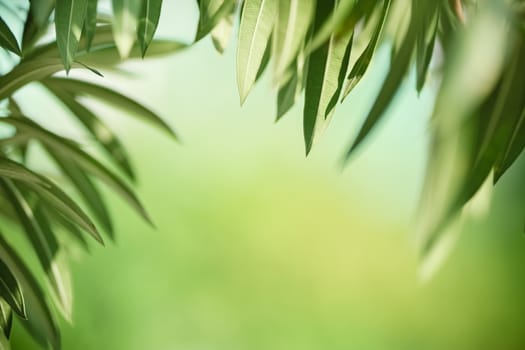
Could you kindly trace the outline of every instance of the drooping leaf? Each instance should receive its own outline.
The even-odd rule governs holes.
[[[61,59],[67,72],[69,71],[74,60],[81,34],[85,18],[88,0],[56,0],[55,20],[56,26],[56,39]]]
[[[46,300],[43,292],[38,283],[28,268],[16,252],[5,240],[0,234],[0,257],[6,264],[19,282],[23,291],[26,308],[27,320],[21,321],[21,323],[30,333],[35,340],[43,346],[47,346],[51,345],[54,350],[60,349],[60,335],[58,327]]]
[[[279,6],[273,36],[273,50],[272,57],[274,57],[275,73],[274,81],[278,82],[283,75],[294,60],[301,46],[304,42],[314,15],[315,6],[316,0],[291,0],[289,1],[279,1]]]
[[[0,350],[11,350],[11,348],[10,343],[8,339],[4,333],[5,332],[0,332]]]
[[[149,45],[152,40],[157,27],[161,12],[162,0],[142,0],[142,7],[139,18],[137,36],[138,34],[138,40],[140,44],[142,52],[143,58]]]
[[[45,31],[48,25],[50,16],[55,6],[55,0],[39,0],[37,1],[30,1],[30,5],[24,27],[22,42],[23,51],[26,52],[26,49],[30,48],[39,38]]]
[[[420,24],[419,34],[416,41],[416,73],[417,71],[416,86],[417,90],[419,93],[422,89],[426,79],[428,69],[434,48],[439,23],[440,9],[438,2],[433,2],[426,6],[430,6],[425,12]]]
[[[310,62],[308,67],[305,90],[305,102],[303,118],[303,123],[306,154],[310,151],[315,138],[325,125],[325,119],[332,113],[338,99],[346,73],[351,47],[351,41],[352,33],[339,37],[333,35],[328,42],[321,46],[310,55]],[[333,1],[330,5],[328,2],[318,3],[314,27],[314,31],[322,25],[336,7]]]
[[[97,160],[87,153],[69,142],[65,142],[63,138],[41,127],[28,119],[23,119],[8,117],[0,118],[0,121],[7,123],[17,128],[19,132],[24,133],[39,141],[44,145],[52,149],[59,154],[61,154],[77,164],[83,169],[89,172],[104,182],[117,193],[150,224],[152,223],[147,213],[142,205],[129,186],[103,165]]]
[[[222,18],[211,32],[212,40],[214,46],[217,51],[222,54],[225,50],[229,43],[232,35],[234,21],[236,9],[235,5],[229,15]]]
[[[7,158],[0,157],[0,177],[6,178],[18,183],[39,194],[40,198],[46,201],[47,204],[66,218],[66,219],[82,228],[100,243],[103,244],[103,241],[92,222],[89,218],[75,202],[68,196],[56,185],[51,181],[46,178]],[[3,120],[8,118],[1,118]]]
[[[216,27],[219,22],[230,14],[235,7],[236,3],[236,0],[200,0],[199,3],[199,19],[197,31],[195,41],[198,41],[208,34],[212,30]]]
[[[358,83],[365,74],[370,63],[373,55],[375,51],[387,17],[391,1],[392,0],[384,0],[381,15],[377,24],[374,32],[367,46],[357,60],[352,68],[348,77],[348,81],[343,94],[343,100]]]
[[[4,340],[0,340],[0,344],[2,341],[8,344],[9,346],[9,342],[5,342],[6,339],[9,339],[12,327],[13,314],[11,309],[4,299],[0,299],[0,327],[2,331],[1,333],[4,335]],[[4,346],[4,350],[6,348],[6,344],[1,344]],[[0,349],[2,349],[1,346]]]
[[[130,179],[134,179],[134,174],[125,150],[120,141],[107,125],[82,104],[75,100],[73,95],[56,85],[47,85],[45,81],[42,83],[73,113],[86,129],[93,136],[95,141],[104,149],[111,159]]]
[[[12,273],[9,268],[0,258],[0,295],[3,300],[5,300],[12,310],[14,310],[21,318],[26,318],[25,307],[22,293],[18,282]]]
[[[256,79],[273,27],[274,20],[278,5],[278,0],[245,0],[243,8],[239,33],[239,41],[237,53],[237,80],[241,104],[244,102]]]
[[[167,132],[172,136],[176,138],[176,135],[169,125],[168,125],[156,114],[148,108],[133,100],[113,90],[98,85],[83,81],[71,79],[57,78],[56,77],[45,79],[46,86],[56,86],[75,94],[80,94],[87,95],[100,100],[121,109],[131,113],[133,115],[141,117],[145,120],[154,124]]]
[[[142,0],[112,0],[113,12],[114,17],[113,24],[113,32],[117,48],[119,53],[122,58],[127,58],[137,38],[138,22],[142,6]]]
[[[0,16],[0,47],[10,51],[20,56],[22,55],[20,48],[15,36],[12,32],[9,27]]]
[[[84,31],[86,42],[86,48],[88,52],[91,47],[92,42],[95,35],[97,23],[97,14],[98,0],[88,0],[86,11],[86,16],[84,24]]]

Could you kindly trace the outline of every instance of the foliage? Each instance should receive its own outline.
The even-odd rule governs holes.
[[[391,63],[381,88],[361,128],[345,154],[345,161],[354,153],[377,127],[400,87],[414,67],[416,90],[421,91],[437,75],[440,79],[431,125],[432,138],[427,175],[421,205],[419,233],[423,253],[428,253],[467,203],[488,179],[496,182],[515,161],[525,145],[525,73],[525,3],[520,0],[435,1],[427,0],[289,0],[198,0],[199,20],[195,41],[210,35],[218,52],[225,51],[237,15],[239,19],[237,55],[237,80],[241,104],[245,101],[254,85],[272,61],[271,79],[277,90],[277,120],[304,96],[303,131],[307,155],[331,118],[338,102],[347,96],[365,74],[381,41],[390,41]],[[33,0],[23,7],[1,0],[0,45],[8,67],[0,78],[0,100],[3,104],[1,123],[6,129],[1,138],[0,171],[1,215],[24,232],[41,268],[28,268],[20,250],[12,245],[7,234],[0,235],[0,309],[0,346],[7,347],[13,311],[42,346],[60,347],[60,336],[49,295],[65,318],[70,318],[72,300],[67,258],[64,253],[64,236],[69,235],[87,248],[84,232],[102,244],[103,238],[96,225],[113,238],[111,219],[98,186],[97,179],[118,194],[148,222],[148,215],[126,180],[134,181],[133,168],[118,137],[84,101],[84,97],[100,100],[146,120],[175,136],[169,126],[147,107],[108,88],[86,81],[52,75],[78,67],[100,75],[99,70],[112,69],[124,59],[166,54],[183,49],[185,45],[171,40],[153,40],[161,11],[161,0],[112,0],[112,15],[105,14],[95,0]],[[24,105],[31,102],[16,96],[18,90],[31,83],[40,84],[66,108],[106,156],[105,162],[88,152],[76,141],[54,132],[23,113]],[[79,194],[83,203],[78,203],[51,179],[28,164],[28,151],[38,145],[55,162],[57,171]],[[42,270],[49,288],[42,288],[39,278]],[[116,170],[103,164],[109,161]],[[24,28],[16,35],[16,27]]]

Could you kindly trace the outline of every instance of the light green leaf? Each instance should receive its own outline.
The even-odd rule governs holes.
[[[64,64],[66,71],[69,71],[74,60],[81,34],[85,18],[87,5],[87,0],[57,0],[56,3],[55,17],[56,29],[56,39],[60,55]]]
[[[22,318],[26,318],[25,307],[22,293],[19,285],[16,279],[5,263],[0,259],[0,295],[15,312]]]
[[[2,331],[1,333],[4,337],[4,339],[0,339],[0,349],[6,349],[6,345],[3,343],[9,338],[12,326],[13,314],[11,309],[4,299],[0,299],[0,327]],[[6,342],[8,347],[10,342]]]
[[[0,234],[0,257],[6,264],[19,282],[23,291],[26,308],[27,320],[20,322],[25,326],[36,341],[43,346],[51,345],[54,350],[60,349],[60,336],[58,327],[50,310],[43,292],[38,283],[26,265],[16,252],[5,240]]]
[[[117,48],[119,53],[122,58],[127,58],[137,38],[137,26],[142,4],[142,0],[112,0],[114,18],[113,23],[113,32]]]
[[[21,51],[16,38],[8,26],[0,16],[0,46],[20,56],[22,55]]]
[[[58,84],[52,85],[47,85],[43,80],[43,84],[73,113],[86,129],[93,136],[95,141],[104,149],[111,159],[130,179],[134,179],[134,174],[126,152],[120,141],[107,125],[82,104],[75,100],[74,96],[67,91],[60,88]]]
[[[172,129],[155,113],[146,107],[133,100],[110,89],[98,85],[83,81],[71,79],[57,78],[49,78],[45,80],[46,85],[59,87],[75,94],[87,95],[100,100],[121,109],[131,113],[133,115],[141,117],[145,120],[154,124],[167,132],[172,136],[176,138],[176,135]]]
[[[291,0],[289,1],[279,1],[279,5],[276,22],[274,27],[273,42],[273,51],[272,56],[275,60],[275,68],[274,81],[278,82],[285,73],[288,68],[293,62],[306,38],[308,30],[313,18],[316,0]]]
[[[0,332],[0,350],[11,350],[10,342],[9,341],[5,334],[2,332]]]
[[[55,0],[41,0],[37,1],[29,1],[30,5],[24,27],[22,42],[22,46],[25,54],[26,49],[31,47],[45,31],[48,25],[50,16],[55,6]]]
[[[236,4],[236,0],[200,0],[199,3],[199,21],[195,41],[199,41],[201,39],[214,29],[220,21],[228,16],[234,9]]]
[[[44,145],[51,148],[56,152],[68,158],[78,164],[80,167],[89,172],[104,182],[116,192],[150,224],[152,223],[147,213],[138,199],[128,185],[120,179],[97,160],[90,155],[59,136],[41,127],[37,124],[27,119],[23,119],[8,117],[0,118],[0,121],[4,122],[16,127],[20,133],[24,133],[39,141]]]
[[[373,55],[375,51],[387,17],[390,6],[391,0],[384,0],[381,14],[375,30],[367,46],[363,52],[359,57],[352,68],[348,77],[348,81],[343,94],[343,100],[358,83],[365,74],[370,63]]]
[[[303,119],[304,134],[306,154],[310,152],[314,140],[326,124],[325,120],[331,115],[338,99],[346,73],[351,47],[351,41],[352,33],[339,37],[332,35],[329,41],[320,47],[311,54],[307,74],[305,90],[305,101]],[[318,5],[315,21],[314,31],[321,26],[335,8],[335,1],[331,5],[325,1],[322,5]]]
[[[245,0],[243,8],[239,33],[239,40],[237,54],[237,80],[241,104],[243,104],[256,79],[272,30],[278,4],[276,0]]]
[[[68,196],[56,185],[46,178],[7,158],[0,158],[0,177],[10,179],[34,191],[39,195],[41,199],[45,201],[58,212],[62,214],[65,218],[83,229],[96,239],[99,243],[103,244],[103,240],[98,233],[94,225],[89,218],[75,202]],[[9,118],[1,118],[2,121]]]
[[[222,54],[225,50],[229,43],[232,35],[236,7],[233,7],[232,11],[229,15],[222,18],[211,32],[212,40],[214,46],[217,51]]]
[[[162,0],[142,0],[142,7],[139,18],[138,29],[138,40],[140,44],[142,52],[143,58],[149,45],[152,40],[157,27],[161,12]]]
[[[84,31],[86,42],[87,51],[89,51],[91,47],[92,42],[95,35],[97,23],[97,12],[98,0],[87,0],[86,18],[84,24]]]

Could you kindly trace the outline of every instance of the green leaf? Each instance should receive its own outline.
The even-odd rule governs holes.
[[[35,251],[41,265],[46,273],[47,278],[57,299],[66,319],[71,320],[72,302],[72,293],[67,265],[58,263],[56,257],[58,253],[58,244],[45,215],[42,214],[41,210],[33,210],[29,204],[16,187],[9,181],[0,181],[5,193],[9,199],[25,232],[28,239]]]
[[[381,15],[374,32],[367,46],[363,52],[359,57],[352,68],[348,77],[348,82],[345,88],[343,95],[343,100],[359,82],[366,72],[371,61],[373,55],[375,51],[381,34],[384,27],[390,6],[391,0],[384,0]]]
[[[523,109],[518,119],[511,136],[508,140],[505,148],[495,166],[495,171],[494,176],[496,182],[514,162],[522,152],[525,146],[525,109]]]
[[[5,332],[0,332],[0,350],[11,350],[10,343],[8,339],[4,333]]]
[[[297,93],[298,86],[300,85],[297,69],[292,74],[291,78],[287,80],[288,81],[279,87],[277,101],[277,114],[276,121],[280,120],[295,103],[297,99],[298,94]]]
[[[116,44],[119,53],[122,58],[127,58],[137,38],[137,26],[141,10],[142,0],[112,0],[114,18],[113,23],[113,31]]]
[[[71,93],[87,95],[100,100],[130,113],[133,115],[141,117],[145,120],[155,125],[169,133],[172,137],[176,138],[176,135],[172,129],[155,113],[146,107],[133,100],[110,89],[84,81],[71,79],[59,78],[54,77],[43,80],[49,86],[55,86],[66,90]]]
[[[96,32],[97,20],[97,14],[98,0],[88,0],[87,3],[86,14],[86,18],[84,24],[84,31],[86,42],[86,50],[89,51],[91,47],[92,42]]]
[[[217,26],[220,21],[228,16],[234,9],[236,4],[236,0],[200,0],[199,3],[199,21],[195,41],[199,41]]]
[[[2,331],[1,333],[4,337],[4,339],[0,339],[0,350],[2,347],[6,348],[6,345],[2,342],[5,342],[9,337],[11,332],[12,326],[13,314],[11,309],[4,299],[0,299],[0,327]],[[9,342],[6,342],[8,346],[9,346]]]
[[[142,53],[143,58],[149,45],[152,40],[157,27],[161,12],[162,0],[143,0],[142,8],[140,13],[138,25],[138,40],[140,44]]]
[[[352,145],[345,156],[347,160],[353,152],[361,143],[376,125],[393,99],[408,70],[413,51],[415,45],[417,22],[416,15],[413,14],[409,28],[403,41],[400,48],[393,59],[388,74],[372,107],[367,116],[365,121]]]
[[[94,139],[106,152],[111,159],[130,179],[134,179],[134,174],[125,150],[117,137],[106,124],[105,124],[95,115],[88,109],[76,100],[72,94],[62,89],[57,85],[47,85],[44,80],[43,84],[71,111],[94,138]]]
[[[54,149],[54,151],[73,161],[85,170],[89,172],[104,182],[116,192],[150,224],[152,223],[147,213],[138,199],[130,188],[120,179],[97,160],[87,153],[83,151],[69,142],[65,142],[63,138],[41,127],[37,124],[27,119],[17,119],[10,117],[0,118],[0,121],[8,123],[17,128],[19,132],[24,133],[37,140],[47,147]]]
[[[7,158],[0,158],[0,177],[10,179],[32,190],[38,194],[41,199],[46,201],[52,208],[63,215],[66,219],[82,228],[100,243],[103,244],[103,241],[96,229],[94,225],[89,218],[75,202],[68,196],[55,184],[46,178]],[[1,118],[2,121],[12,118]]]
[[[49,23],[50,16],[55,6],[55,0],[39,0],[37,1],[29,1],[30,5],[24,27],[22,42],[22,45],[24,52],[33,45],[46,30]]]
[[[64,64],[64,66],[67,72],[69,71],[74,60],[81,34],[85,18],[87,5],[87,0],[57,0],[56,3],[55,17],[56,29],[56,39],[60,55]]]
[[[43,346],[51,345],[53,349],[60,349],[60,336],[58,327],[53,317],[42,290],[28,268],[12,247],[6,242],[2,235],[0,235],[0,258],[4,261],[20,284],[24,295],[24,299],[26,307],[27,320],[20,322],[25,326],[36,341]]]
[[[8,26],[0,16],[0,46],[20,56],[22,55],[21,51],[14,35]]]
[[[431,60],[438,28],[440,12],[439,2],[432,2],[425,12],[422,21],[419,35],[417,36],[416,45],[416,71],[417,73],[416,84],[417,92],[421,91],[425,82],[429,65]]]
[[[16,279],[5,263],[0,259],[0,295],[7,303],[20,317],[24,318],[28,317],[26,315],[24,302],[22,293],[19,285]]]
[[[305,101],[303,119],[304,134],[306,153],[307,155],[310,151],[315,138],[325,125],[325,120],[332,113],[338,99],[346,73],[351,47],[351,41],[352,33],[342,37],[332,36],[329,41],[320,47],[311,54],[307,74],[305,90]],[[335,2],[329,3],[325,1],[322,5],[318,5],[315,22],[314,31],[321,26],[335,8]]]
[[[234,21],[235,15],[236,7],[233,7],[231,13],[220,20],[211,32],[212,40],[214,46],[217,51],[222,54],[225,50],[229,43],[232,35]]]
[[[288,68],[293,62],[306,38],[310,25],[313,19],[316,0],[291,0],[289,1],[279,1],[279,7],[277,15],[277,19],[274,27],[273,44],[273,56],[275,60],[275,81],[280,81],[280,79],[285,73]]]
[[[105,203],[95,184],[91,180],[89,176],[79,167],[72,162],[68,161],[52,150],[48,149],[48,152],[53,158],[61,170],[70,180],[84,200],[93,214],[101,224],[106,232],[109,234],[111,239],[114,239],[114,232],[109,213]],[[72,233],[76,235],[76,231]]]
[[[237,80],[241,104],[243,104],[256,79],[272,30],[278,4],[277,0],[245,0],[243,8],[239,33],[239,41],[237,53]]]

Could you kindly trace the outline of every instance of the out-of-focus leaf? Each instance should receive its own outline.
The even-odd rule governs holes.
[[[0,46],[20,56],[22,54],[16,38],[8,26],[0,16]]]
[[[27,20],[25,22],[22,41],[22,45],[25,54],[26,49],[31,47],[34,42],[43,34],[48,24],[50,16],[55,6],[55,0],[40,0],[36,1],[30,1],[30,3]]]
[[[244,102],[255,81],[271,34],[278,5],[277,0],[245,0],[243,8],[239,33],[239,41],[237,53],[237,80],[241,104]]]
[[[5,240],[0,234],[0,258],[5,262],[21,285],[24,297],[26,307],[27,319],[21,322],[39,344],[46,347],[50,345],[56,350],[60,349],[60,336],[58,327],[51,312],[43,292],[38,283],[25,264],[15,251]]]
[[[4,333],[2,332],[0,332],[0,350],[11,350],[10,343],[8,339]]]
[[[56,3],[55,17],[56,31],[56,39],[60,55],[64,64],[66,71],[69,71],[74,60],[81,34],[85,18],[87,5],[87,0],[57,0]]]
[[[378,95],[357,136],[346,155],[347,160],[353,152],[361,143],[381,118],[394,97],[408,69],[415,44],[417,23],[417,15],[412,14],[410,25],[402,44],[392,61],[390,69]]]
[[[200,0],[199,3],[199,21],[195,41],[198,41],[208,34],[212,30],[216,27],[219,22],[230,14],[235,7],[236,3],[236,0]]]
[[[47,86],[55,86],[66,90],[71,93],[78,94],[87,95],[100,100],[132,114],[141,117],[145,120],[154,124],[167,132],[172,136],[176,138],[176,135],[172,129],[155,113],[146,107],[133,100],[110,89],[84,81],[71,79],[59,78],[53,78],[44,79]]]
[[[311,150],[314,140],[326,124],[325,119],[331,115],[338,99],[346,73],[351,47],[351,41],[352,33],[341,37],[333,35],[328,42],[318,48],[311,54],[307,74],[305,90],[305,102],[303,120],[304,134],[306,154]],[[317,5],[316,16],[314,24],[314,31],[321,26],[335,8],[335,2],[330,3],[326,1]]]
[[[141,10],[142,0],[112,0],[114,18],[113,23],[113,32],[117,48],[119,53],[122,58],[127,58],[137,38],[137,26]]]
[[[97,14],[98,0],[88,0],[86,11],[86,16],[84,24],[84,33],[86,40],[86,48],[88,52],[91,47],[92,42],[95,35],[97,22]]]
[[[279,87],[277,99],[277,115],[276,120],[281,119],[291,107],[295,104],[297,97],[297,90],[299,83],[299,77],[296,69],[292,74],[291,78],[287,80],[288,81]]]
[[[525,109],[523,109],[518,119],[511,136],[508,140],[507,144],[502,153],[495,166],[495,181],[497,181],[514,162],[517,158],[522,152],[525,146]]]
[[[229,43],[232,35],[234,21],[236,8],[235,5],[232,9],[231,13],[220,20],[215,27],[211,32],[212,40],[214,46],[217,51],[222,54],[225,50]]]
[[[70,180],[84,200],[93,214],[98,220],[106,231],[110,236],[110,238],[114,239],[114,235],[113,228],[107,207],[95,184],[91,180],[87,174],[80,168],[72,162],[66,160],[55,152],[48,150],[61,170]]]
[[[418,92],[422,91],[426,78],[428,69],[432,56],[439,23],[440,11],[439,2],[430,3],[428,10],[425,12],[421,22],[420,33],[417,37],[416,42],[416,70],[417,74],[416,81],[416,87]]]
[[[16,128],[22,133],[26,133],[46,146],[52,148],[56,152],[66,157],[75,162],[81,167],[103,181],[117,193],[150,224],[152,223],[146,211],[138,199],[128,185],[120,179],[97,160],[87,153],[56,135],[41,127],[37,124],[27,119],[21,119],[9,117],[0,118],[0,121],[8,123]]]
[[[149,45],[152,40],[157,27],[161,12],[162,0],[142,0],[142,7],[139,18],[137,36],[138,34],[138,40],[141,47],[142,54],[143,58]]]
[[[274,27],[273,42],[273,51],[272,56],[274,59],[275,82],[279,82],[289,67],[293,62],[306,38],[310,25],[313,19],[316,1],[314,0],[292,0],[288,1],[279,1],[279,5],[276,22]]]
[[[0,176],[4,178],[10,179],[38,193],[41,199],[46,201],[47,204],[55,210],[60,213],[68,220],[82,228],[100,243],[103,244],[103,241],[89,217],[84,213],[80,207],[55,184],[46,178],[7,158],[0,158]],[[1,118],[2,121],[8,118]]]
[[[34,249],[41,265],[46,273],[49,282],[56,297],[59,302],[60,308],[67,320],[71,320],[72,300],[72,294],[68,269],[66,264],[58,264],[56,258],[58,251],[58,244],[51,230],[48,222],[46,216],[42,214],[40,210],[33,210],[27,201],[13,184],[9,181],[0,181],[6,194],[17,214],[19,221],[23,228],[29,241]]]
[[[134,179],[134,174],[125,150],[117,137],[105,123],[104,123],[88,109],[76,100],[72,94],[62,89],[56,85],[47,85],[44,80],[43,84],[71,111],[94,138],[94,139],[106,152],[112,160],[130,179]]]
[[[26,318],[25,307],[22,293],[19,285],[16,279],[6,264],[0,259],[0,295],[15,312],[22,318]]]
[[[11,309],[8,304],[4,300],[0,299],[0,327],[2,331],[0,333],[4,335],[5,339],[3,340],[0,340],[0,343],[5,340],[9,338],[12,326],[13,314]],[[4,349],[7,347],[3,343]],[[8,341],[6,345],[9,345]],[[1,345],[0,349],[2,349]]]
[[[19,106],[13,98],[8,98],[9,104],[9,108],[10,114],[14,116],[23,115],[23,114]],[[27,157],[28,147],[28,142],[24,142],[17,146],[17,147],[20,153],[22,160],[25,161]]]
[[[352,68],[348,77],[348,81],[343,94],[343,100],[358,83],[365,74],[370,63],[373,55],[375,51],[387,17],[390,5],[391,0],[384,0],[381,15],[377,24],[376,23],[376,28],[367,46],[357,60]]]

